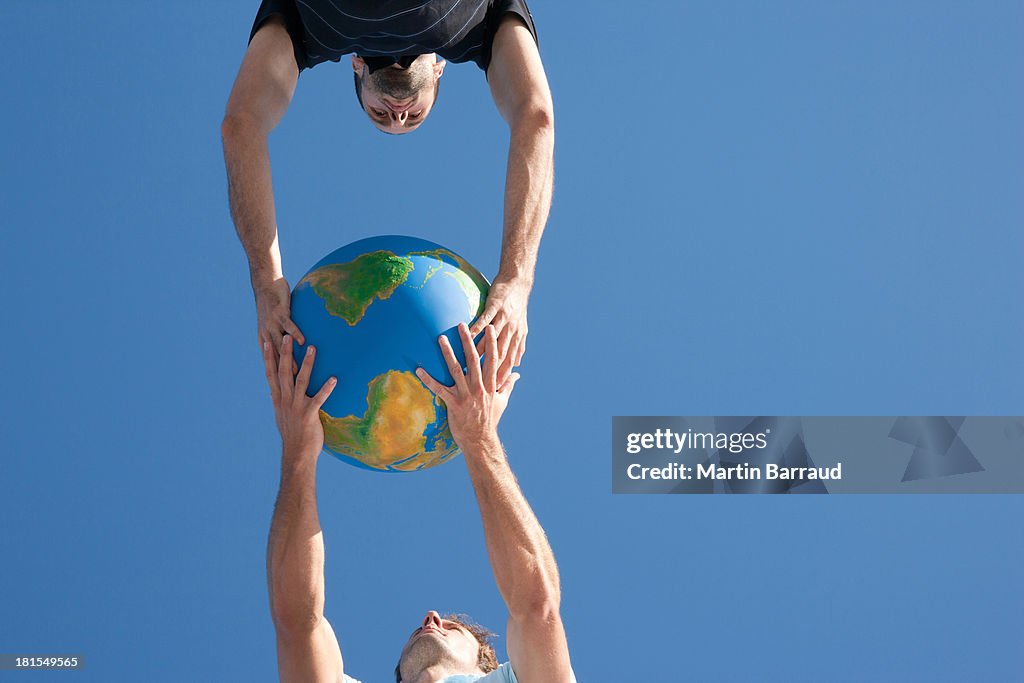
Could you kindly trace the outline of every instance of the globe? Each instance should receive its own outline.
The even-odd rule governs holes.
[[[291,317],[305,337],[305,343],[315,345],[317,352],[308,394],[313,395],[331,375],[338,378],[338,384],[320,411],[326,450],[347,464],[382,472],[408,472],[426,469],[447,462],[459,452],[448,428],[446,407],[413,373],[419,366],[447,385],[454,383],[437,343],[439,335],[447,335],[463,368],[465,361],[457,329],[459,322],[471,323],[482,311],[489,287],[487,279],[458,254],[436,243],[414,237],[391,235],[362,239],[335,250],[313,266],[296,285],[291,296]],[[296,364],[301,364],[306,348],[294,345]]]

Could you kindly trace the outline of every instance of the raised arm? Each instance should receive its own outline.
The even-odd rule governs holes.
[[[474,337],[489,323],[497,328],[499,349],[510,349],[507,359],[508,366],[519,365],[526,348],[528,300],[533,284],[537,254],[551,204],[553,177],[554,122],[552,98],[536,43],[523,21],[513,14],[506,14],[495,35],[492,47],[492,58],[488,71],[488,81],[494,102],[511,131],[506,177],[501,261],[483,313],[470,329]]]
[[[269,341],[276,352],[285,333],[293,334],[300,344],[305,340],[290,318],[290,289],[283,276],[276,222],[268,147],[268,134],[279,123],[290,103],[298,79],[298,70],[291,40],[280,17],[272,17],[252,38],[231,92],[222,126],[222,139],[228,178],[230,207],[238,235],[247,255],[257,308],[259,342]]]
[[[269,342],[264,344],[264,360],[278,427],[282,438],[281,481],[272,521],[267,553],[267,573],[271,612],[276,634],[279,675],[282,681],[338,683],[343,677],[343,660],[335,634],[324,614],[324,547],[316,501],[316,464],[323,445],[323,432],[318,412],[336,384],[332,377],[312,399],[306,395],[316,349],[309,348],[298,374],[294,376],[291,338],[286,335],[280,357]]]
[[[416,374],[446,403],[452,436],[463,452],[480,510],[490,562],[498,588],[509,610],[507,645],[511,664],[519,683],[569,683],[572,679],[568,649],[560,614],[560,588],[558,572],[553,553],[543,530],[517,484],[497,435],[497,426],[519,374],[505,376],[498,371],[500,361],[496,330],[491,326],[485,327],[484,340],[486,359],[482,368],[468,328],[460,324],[460,334],[465,352],[468,371],[463,373],[445,336],[440,339],[441,348],[456,385],[446,388],[420,369]]]

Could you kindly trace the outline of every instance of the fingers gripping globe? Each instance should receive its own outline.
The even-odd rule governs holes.
[[[470,323],[482,312],[490,284],[479,271],[454,252],[438,244],[418,238],[392,235],[363,239],[337,249],[317,262],[296,285],[291,295],[291,316],[309,343],[317,348],[317,356],[309,386],[313,394],[330,376],[338,377],[338,384],[320,411],[326,450],[346,463],[381,472],[412,472],[445,463],[459,452],[449,430],[446,407],[413,373],[418,366],[449,386],[454,382],[436,342],[441,334],[448,336],[462,366],[466,365],[457,330],[458,323]],[[293,346],[297,366],[302,363],[305,347]]]

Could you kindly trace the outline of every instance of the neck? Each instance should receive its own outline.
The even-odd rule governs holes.
[[[453,669],[443,664],[434,664],[408,677],[403,677],[403,683],[437,683],[450,676],[461,675],[483,675],[483,671],[477,670],[469,671]]]

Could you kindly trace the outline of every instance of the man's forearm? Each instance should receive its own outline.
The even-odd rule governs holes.
[[[499,439],[495,436],[464,450],[468,471],[473,484],[481,514],[489,558],[498,587],[513,619],[526,619],[549,610],[557,611],[560,600],[559,577],[554,557],[544,531],[522,493],[510,468]]]
[[[552,199],[554,130],[550,113],[539,109],[512,126],[507,169],[504,204],[505,208],[501,260],[497,279],[522,281],[532,285],[539,246],[548,216]]]
[[[241,121],[226,120],[223,129],[223,146],[228,178],[230,211],[240,240],[248,258],[253,287],[282,277],[282,270],[276,223],[267,135],[253,124]]]
[[[267,553],[268,584],[272,616],[277,627],[288,629],[301,629],[315,626],[323,616],[324,598],[324,547],[321,528],[319,524],[316,496],[316,457],[291,457],[286,453],[282,460],[281,482],[272,521]]]

